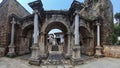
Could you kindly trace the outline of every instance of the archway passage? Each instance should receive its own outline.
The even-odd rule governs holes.
[[[18,41],[21,43],[17,44],[20,46],[16,47],[16,50],[18,50],[18,55],[22,55],[31,54],[31,49],[33,42],[33,24],[27,26],[23,29],[22,29],[21,33],[21,37],[19,38],[22,38]],[[30,56],[29,55],[29,57],[30,57]]]
[[[48,42],[47,40],[48,44],[49,50],[48,48],[49,52],[50,54],[50,51],[55,51],[53,52],[57,51],[55,52],[60,51],[62,52],[63,50],[64,39],[64,35],[62,31],[58,29],[53,29],[50,31],[49,32],[47,35],[48,35],[48,40],[47,38]],[[50,47],[50,45],[51,45],[51,46]]]
[[[94,46],[95,48],[94,43],[94,39],[92,35],[87,29],[88,28],[82,27],[80,27],[80,41],[81,49],[81,53],[85,55],[90,55],[88,56],[93,55],[94,55]]]
[[[61,29],[59,30],[63,31],[64,34],[68,32],[68,30],[67,26],[60,22],[53,22],[49,24],[48,24],[46,28],[45,29],[46,34],[47,33],[52,29]]]
[[[44,30],[45,35],[43,36],[45,36],[44,39],[45,37],[44,42],[44,47],[46,52],[44,53],[48,53],[48,58],[46,59],[50,61],[47,62],[53,63],[51,62],[56,63],[62,63],[62,60],[64,60],[64,54],[66,54],[68,49],[67,50],[68,42],[67,38],[68,40],[67,35],[68,29],[67,28],[63,23],[59,22],[50,22],[52,23],[48,24]],[[54,29],[57,29],[61,31],[62,32],[58,32],[56,33],[57,32],[50,34],[49,32]]]

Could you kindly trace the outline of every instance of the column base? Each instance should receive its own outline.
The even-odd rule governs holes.
[[[17,56],[16,53],[14,53],[8,52],[7,57],[8,57],[12,58]]]
[[[95,56],[97,58],[103,57],[102,50],[104,48],[100,47],[96,47],[96,51]]]
[[[30,58],[29,63],[29,64],[34,65],[35,65],[39,66],[41,62],[41,60],[40,59],[36,59]]]
[[[29,60],[29,64],[34,65],[35,65],[39,66],[41,62],[41,59],[39,53],[40,52],[39,49],[38,44],[33,44],[32,48],[31,46],[32,51],[31,58]]]
[[[73,58],[76,59],[81,58],[81,51],[79,50],[81,50],[80,46],[76,45],[73,47]]]
[[[14,44],[9,45],[11,46],[7,46],[9,47],[9,51],[7,55],[7,56],[12,58],[16,56],[15,49],[15,48]]]

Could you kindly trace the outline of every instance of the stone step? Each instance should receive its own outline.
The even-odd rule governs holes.
[[[57,68],[57,66],[55,65],[51,65],[47,66],[47,68]]]
[[[58,65],[57,68],[66,68],[62,65]]]
[[[47,66],[41,66],[41,68],[47,68]]]
[[[46,66],[41,66],[41,68],[74,68],[70,65],[44,65]]]

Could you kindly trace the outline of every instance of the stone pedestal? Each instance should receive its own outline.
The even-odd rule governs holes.
[[[80,46],[76,45],[73,47],[73,51],[72,64],[74,65],[78,65],[83,63],[83,59],[82,61],[81,56]]]
[[[96,47],[96,50],[95,57],[99,58],[97,57],[103,57],[102,50],[104,49],[101,47]]]
[[[32,51],[31,58],[29,59],[29,63],[32,65],[40,65],[41,59],[39,53],[39,48],[37,44],[35,44],[31,47]]]
[[[9,51],[7,55],[9,57],[15,57],[16,56],[15,49],[15,45],[13,44],[11,44],[7,47],[9,47]]]
[[[0,57],[6,56],[5,55],[5,48],[1,47],[0,48]]]

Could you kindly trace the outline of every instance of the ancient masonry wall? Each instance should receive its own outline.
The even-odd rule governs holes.
[[[0,53],[3,53],[1,54],[0,55],[4,56],[3,55],[8,52],[6,51],[8,50],[7,47],[9,45],[10,41],[10,33],[11,35],[10,31],[11,32],[10,28],[11,30],[11,25],[8,18],[10,16],[8,15],[14,14],[21,18],[26,16],[29,15],[29,12],[25,11],[27,10],[25,9],[15,0],[3,0],[2,4],[1,2],[0,5],[0,48],[1,48],[4,50],[0,50]],[[15,33],[17,33],[16,31]]]
[[[108,57],[119,58],[120,58],[120,46],[114,45],[104,45],[104,49],[103,50],[104,56]]]
[[[99,16],[103,17],[102,18],[102,20],[100,20],[101,24],[101,44],[102,46],[107,44],[111,44],[111,35],[113,31],[113,8],[112,4],[110,0],[97,0],[93,2],[92,7],[90,7],[88,15],[89,17],[89,19],[94,19],[94,17]]]

